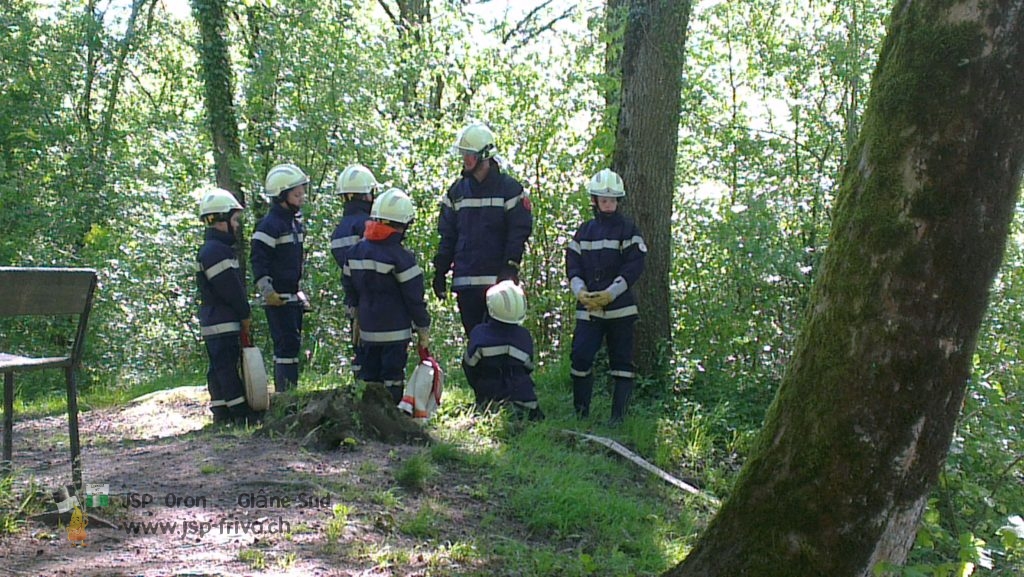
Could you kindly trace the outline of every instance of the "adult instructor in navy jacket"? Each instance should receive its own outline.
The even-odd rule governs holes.
[[[456,295],[462,323],[467,334],[486,317],[487,311],[485,294],[488,288],[503,280],[518,282],[518,274],[526,243],[532,231],[532,217],[530,201],[521,184],[503,172],[495,157],[496,151],[494,135],[486,125],[477,122],[460,131],[451,152],[462,156],[463,168],[461,176],[442,198],[438,223],[440,241],[437,253],[433,260],[434,269],[433,292],[441,301],[447,298],[447,275],[450,269],[453,274],[451,289]]]

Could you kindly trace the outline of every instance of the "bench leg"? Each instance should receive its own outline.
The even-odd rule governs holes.
[[[72,473],[73,483],[79,495],[83,489],[80,452],[80,443],[78,423],[77,386],[75,376],[75,372],[73,367],[69,367],[65,369],[67,385],[67,395],[69,434],[72,465]]]
[[[3,431],[4,435],[3,442],[3,461],[0,468],[0,474],[6,476],[11,473],[12,463],[12,454],[13,446],[12,442],[13,430],[13,411],[14,389],[14,372],[8,372],[4,374],[4,418]]]

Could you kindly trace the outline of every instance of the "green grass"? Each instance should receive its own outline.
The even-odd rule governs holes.
[[[579,421],[573,416],[566,362],[555,360],[537,371],[538,395],[548,419],[539,423],[524,422],[504,410],[481,416],[472,412],[472,394],[457,371],[448,375],[443,407],[427,427],[436,442],[409,455],[396,448],[383,460],[360,460],[353,470],[359,475],[394,479],[369,488],[353,480],[303,473],[301,479],[325,488],[337,497],[332,515],[319,527],[295,525],[285,539],[304,534],[321,534],[324,554],[341,554],[397,569],[419,560],[434,574],[457,575],[597,576],[658,575],[681,561],[715,510],[707,502],[672,488],[604,447],[565,433],[569,429],[613,438],[657,466],[719,498],[726,498],[757,431],[736,413],[752,415],[764,410],[741,398],[715,404],[707,399],[728,397],[723,389],[689,397],[639,399],[624,425],[612,430],[604,425],[610,411],[608,390],[596,386],[591,419]],[[1017,534],[1002,529],[1024,512],[1019,487],[1022,470],[1018,441],[996,441],[1017,438],[1024,370],[1012,367],[972,384],[956,445],[920,533],[926,536],[911,556],[917,567],[943,568],[954,558],[976,555],[979,539],[998,549],[996,576],[1011,575],[1024,564],[1024,539],[1005,543]],[[83,393],[83,407],[95,408],[116,405],[160,389],[199,384],[203,380],[190,376],[162,377],[132,389],[94,388]],[[38,510],[31,488],[23,495],[12,495],[10,481],[0,481],[0,534],[22,531],[24,514]],[[19,413],[30,415],[58,414],[64,411],[63,395],[53,394],[19,399]],[[269,556],[257,548],[240,551],[238,559],[253,569],[293,567],[295,556]],[[352,384],[336,375],[304,378],[302,393]],[[380,542],[346,542],[346,526],[365,527],[389,537]],[[200,465],[201,475],[222,473],[223,466],[211,462]],[[232,429],[218,434],[244,438],[252,432]],[[708,380],[704,386],[726,388],[727,382]],[[355,439],[349,450],[358,454],[362,440]]]
[[[727,443],[710,426],[718,421],[697,418],[696,410],[685,424],[660,418],[661,407],[639,404],[623,428],[611,430],[602,425],[610,408],[607,392],[597,391],[594,402],[595,419],[580,422],[572,415],[566,363],[554,361],[537,372],[538,395],[548,420],[529,424],[504,410],[482,416],[472,412],[472,394],[457,371],[448,375],[443,406],[428,428],[437,442],[401,459],[397,450],[384,462],[362,461],[355,469],[361,476],[390,473],[395,485],[368,489],[337,479],[310,479],[344,497],[318,532],[324,536],[324,553],[346,552],[366,560],[400,567],[414,558],[424,559],[435,573],[457,575],[655,575],[678,563],[711,511],[603,448],[566,435],[562,429],[581,430],[611,436],[669,471],[678,471],[688,459],[701,459],[704,465],[691,468],[694,475],[715,473],[714,460]],[[91,408],[118,404],[158,389],[202,383],[201,378],[162,377],[132,390],[92,390],[84,397]],[[377,545],[345,543],[345,526],[351,524],[385,527],[385,534],[401,535],[419,544],[408,550],[389,540]],[[345,377],[304,375],[300,394],[351,384]],[[239,552],[239,560],[256,570],[282,563],[254,548]],[[25,408],[40,414],[64,411],[61,402],[38,398]],[[200,474],[216,474],[222,469],[215,463],[200,465]],[[732,476],[723,472],[719,482],[726,488]],[[284,559],[284,565],[292,565],[295,559]],[[462,523],[469,523],[469,539]]]
[[[239,552],[238,556],[239,560],[247,565],[252,569],[261,570],[266,568],[266,560],[264,552],[256,549],[246,549]]]
[[[413,456],[404,461],[395,472],[395,478],[399,485],[408,490],[415,491],[419,491],[423,490],[431,479],[437,475],[437,468],[432,462],[429,454],[422,453]]]

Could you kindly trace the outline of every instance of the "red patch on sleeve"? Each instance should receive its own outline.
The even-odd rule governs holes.
[[[532,212],[532,204],[529,198],[529,197],[524,195],[522,199],[522,204],[525,209],[530,212]]]

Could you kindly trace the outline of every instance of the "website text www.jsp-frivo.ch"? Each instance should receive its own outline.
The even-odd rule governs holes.
[[[201,537],[213,533],[221,535],[241,535],[280,534],[290,532],[290,523],[282,518],[277,519],[237,520],[223,519],[217,522],[189,520],[173,521],[137,521],[125,522],[119,525],[119,529],[129,535],[161,535],[172,536],[179,535],[183,537],[194,535]]]

